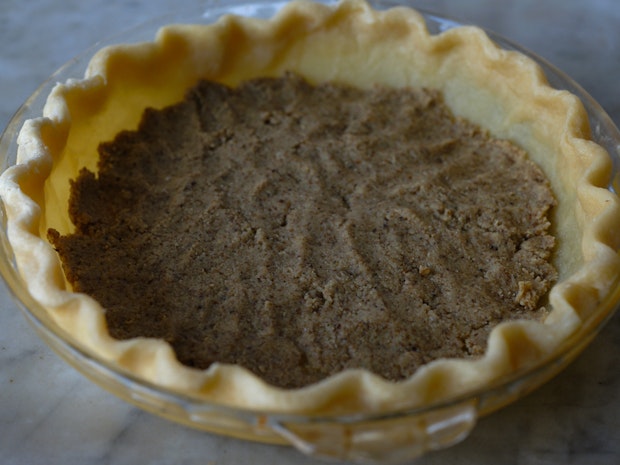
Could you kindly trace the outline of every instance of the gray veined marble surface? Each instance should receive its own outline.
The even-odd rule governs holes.
[[[91,383],[53,354],[35,335],[9,297],[4,285],[0,285],[0,464],[50,464],[79,465],[130,464],[309,464],[318,462],[289,448],[249,443],[190,430],[138,410]],[[606,465],[620,464],[620,314],[616,315],[591,345],[570,367],[537,391],[514,404],[481,420],[471,436],[455,447],[426,456],[418,464],[563,465],[567,464]],[[419,0],[410,4],[490,28],[534,51],[567,72],[598,100],[616,122],[620,125],[620,3],[616,0],[468,0]],[[199,1],[176,2],[160,0],[3,0],[0,6],[0,125],[4,127],[15,110],[53,70],[94,42],[171,9],[207,4]]]

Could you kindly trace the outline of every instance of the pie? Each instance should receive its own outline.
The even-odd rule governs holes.
[[[50,94],[42,118],[27,121],[19,136],[18,164],[1,175],[0,191],[7,213],[9,237],[18,267],[34,298],[47,308],[52,319],[83,346],[137,377],[174,391],[225,405],[293,413],[339,413],[383,411],[429,404],[478,389],[545,359],[593,313],[608,294],[620,274],[619,240],[613,233],[620,225],[620,205],[616,196],[607,189],[612,165],[605,150],[590,140],[587,115],[576,96],[550,88],[537,65],[521,54],[499,49],[476,27],[463,27],[430,36],[421,15],[406,7],[377,12],[361,0],[344,0],[333,7],[304,1],[289,3],[270,21],[228,15],[212,25],[171,25],[161,29],[152,43],[106,47],[94,56],[83,79],[58,84]],[[124,334],[113,326],[99,300],[79,291],[81,278],[72,277],[72,266],[63,265],[55,247],[64,255],[65,239],[72,236],[81,217],[87,230],[102,213],[102,203],[93,211],[75,208],[77,196],[98,191],[90,190],[119,147],[134,144],[139,131],[156,133],[164,115],[183,111],[184,96],[206,86],[204,105],[208,109],[213,93],[231,92],[257,82],[281,86],[293,81],[313,89],[333,88],[370,95],[380,89],[382,97],[423,92],[422,101],[441,101],[474,134],[489,134],[494,146],[531,170],[542,195],[535,211],[537,240],[521,246],[526,253],[535,241],[539,267],[531,279],[519,278],[517,289],[509,292],[513,303],[532,312],[495,322],[482,336],[463,342],[469,357],[453,357],[451,353],[430,358],[413,347],[402,358],[403,371],[393,375],[342,363],[334,370],[304,379],[270,379],[269,368],[227,361],[225,357],[204,362],[192,361],[192,350],[180,357],[173,336]],[[419,259],[410,261],[410,280],[433,280],[436,268]],[[303,298],[309,309],[319,308],[326,295],[304,288]],[[115,197],[119,204],[132,203],[134,189],[124,180]],[[202,147],[223,145],[234,137],[221,128]],[[279,230],[294,227],[294,215],[275,209]],[[276,332],[269,324],[256,325],[257,338],[273,342]],[[452,221],[451,192],[434,211]],[[284,117],[271,109],[264,111],[262,123],[276,125]],[[253,242],[272,237],[261,228],[246,229]],[[413,185],[395,183],[387,185],[404,198]],[[351,207],[354,197],[340,196],[340,206]],[[134,230],[153,230],[149,224],[132,223]],[[261,308],[269,313],[274,305],[263,299]],[[182,177],[183,189],[197,186]],[[198,215],[191,215],[176,224],[183,226]],[[375,347],[370,355],[384,365]],[[263,188],[286,185],[265,181]],[[371,335],[373,314],[367,307],[368,317]],[[171,275],[172,286],[183,280]],[[213,351],[228,343],[218,341]],[[301,355],[290,363],[298,365]]]

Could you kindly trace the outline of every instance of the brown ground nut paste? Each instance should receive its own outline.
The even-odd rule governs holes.
[[[482,354],[491,328],[505,319],[543,317],[542,298],[557,277],[548,260],[554,243],[546,214],[555,202],[542,172],[514,144],[489,138],[480,128],[452,116],[437,91],[377,88],[366,91],[330,84],[312,86],[294,75],[250,81],[235,89],[205,81],[196,86],[183,102],[160,111],[147,110],[138,131],[120,133],[113,142],[101,144],[98,176],[84,169],[73,184],[69,211],[77,231],[65,237],[52,230],[49,237],[59,252],[73,289],[92,295],[106,308],[110,334],[121,339],[144,336],[170,341],[182,363],[203,369],[215,361],[241,364],[272,383],[285,387],[304,386],[350,367],[363,367],[395,381],[410,376],[420,365],[440,357],[462,357]]]

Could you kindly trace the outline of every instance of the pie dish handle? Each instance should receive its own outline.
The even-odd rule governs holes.
[[[342,460],[363,464],[371,464],[402,463],[419,457],[428,452],[449,447],[465,439],[475,426],[478,415],[476,399],[470,399],[439,409],[431,409],[418,413],[400,413],[375,417],[359,417],[335,420],[327,418],[311,419],[300,421],[272,418],[271,428],[289,443],[305,454],[318,457]]]

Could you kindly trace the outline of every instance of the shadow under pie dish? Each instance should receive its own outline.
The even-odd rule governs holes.
[[[508,375],[532,367],[551,355],[595,313],[614,287],[618,269],[616,251],[617,199],[606,189],[612,170],[606,150],[590,141],[585,113],[576,97],[547,87],[539,68],[522,55],[498,50],[477,28],[454,29],[437,36],[427,36],[422,17],[408,9],[377,13],[357,1],[326,7],[308,3],[288,5],[272,22],[230,17],[212,26],[172,26],[161,31],[154,43],[108,48],[93,57],[85,79],[56,86],[43,112],[46,118],[29,121],[21,132],[18,165],[3,176],[2,194],[7,214],[9,240],[18,265],[33,297],[46,308],[52,320],[86,349],[133,376],[169,390],[223,405],[290,414],[321,414],[384,413],[446,401],[490,385]],[[255,77],[281,76],[291,71],[314,83],[333,82],[364,89],[379,85],[394,88],[429,88],[437,90],[453,113],[524,149],[546,174],[557,201],[550,218],[556,242],[552,262],[558,272],[558,282],[549,293],[544,322],[518,320],[501,324],[491,334],[485,354],[473,359],[439,360],[419,367],[412,376],[397,382],[386,381],[363,370],[348,370],[300,389],[276,389],[240,367],[213,363],[205,372],[180,365],[168,344],[151,338],[119,341],[109,336],[102,308],[90,298],[69,291],[56,253],[45,239],[50,228],[68,235],[73,229],[68,213],[69,183],[84,166],[97,173],[97,145],[113,139],[120,131],[136,129],[146,107],[160,108],[177,102],[202,77],[235,87]]]

